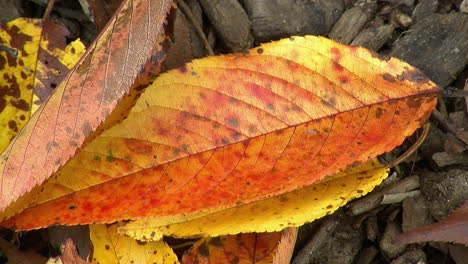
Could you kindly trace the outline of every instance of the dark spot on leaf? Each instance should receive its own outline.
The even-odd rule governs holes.
[[[155,235],[155,232],[154,231],[149,235],[152,237],[156,236]],[[156,252],[155,253],[156,255]]]
[[[331,205],[329,205],[325,208],[330,209],[334,207]]]
[[[84,121],[86,122],[82,125],[81,129],[83,133],[83,134],[85,137],[91,133],[92,132],[92,128],[90,122],[88,121]]]
[[[180,67],[179,66],[179,71],[182,73],[186,73],[187,71],[187,69],[185,65],[184,65]]]
[[[387,73],[386,73],[382,75],[383,79],[391,83],[395,83],[396,81],[396,80],[391,74]]]
[[[109,149],[107,154],[106,161],[111,162],[115,160],[115,159],[114,157],[111,149]]]
[[[263,48],[258,48],[257,51],[258,54],[263,54],[264,51]]]
[[[333,69],[336,71],[340,71],[340,72],[344,70],[342,69],[344,69],[342,65],[338,64],[337,62],[333,62]]]
[[[147,242],[145,241],[136,240],[136,241],[138,245],[143,246],[147,244]]]
[[[380,118],[382,114],[383,111],[382,108],[381,109],[380,107],[376,109],[376,115],[375,113],[376,118]]]
[[[99,155],[95,155],[93,158],[93,160],[97,161],[101,161],[101,157]]]
[[[18,132],[18,128],[16,122],[12,120],[11,119],[8,123],[8,127],[15,132]]]
[[[76,206],[75,205],[71,205],[67,208],[70,210],[72,210],[76,209]]]
[[[365,191],[361,190],[357,190],[357,193],[363,193]]]
[[[24,111],[28,111],[29,109],[29,105],[25,100],[21,99],[18,101],[13,101],[15,100],[10,101],[11,105],[19,109]]]
[[[345,84],[349,82],[349,79],[345,76],[341,76],[340,75],[339,80],[341,84]]]

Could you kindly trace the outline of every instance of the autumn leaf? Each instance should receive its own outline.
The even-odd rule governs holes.
[[[54,224],[79,224],[151,217],[175,216],[215,209],[221,210],[278,195],[313,184],[350,166],[354,166],[393,149],[425,122],[435,105],[439,89],[417,69],[395,58],[382,58],[362,48],[346,46],[321,37],[308,36],[291,38],[263,45],[244,54],[216,56],[198,60],[162,75],[143,93],[125,120],[103,132],[81,150],[47,182],[15,202],[3,215],[2,225],[19,229],[38,228]]]
[[[175,264],[178,263],[177,257],[169,246],[164,241],[148,242],[140,242],[131,238],[117,234],[118,223],[110,225],[90,225],[91,239],[94,248],[93,255],[91,258],[92,263],[113,263],[117,264],[132,263],[144,264],[163,263]]]
[[[4,150],[29,119],[31,114],[35,112],[41,103],[43,103],[85,52],[85,46],[78,40],[74,41],[67,45],[67,37],[69,33],[65,26],[57,22],[39,19],[18,18],[0,27],[0,42],[3,52],[0,52],[0,75],[2,85],[0,89],[0,152]]]
[[[286,264],[290,262],[296,239],[297,233],[297,228],[287,228],[283,232],[267,233],[257,233],[241,234],[233,236],[211,237],[200,239],[183,257],[182,264],[197,263],[212,263],[237,263],[239,264],[248,263],[267,264],[265,263]]]
[[[78,254],[76,247],[71,239],[66,239],[65,244],[61,246],[61,249],[62,255],[58,257],[54,258],[50,258],[46,264],[90,264],[90,263],[82,259],[81,258]]]
[[[175,216],[147,218],[133,221],[119,228],[120,232],[139,240],[160,240],[163,236],[180,237],[188,238],[198,236],[216,236],[230,234],[258,232],[270,232],[279,231],[287,227],[297,227],[332,213],[352,199],[362,196],[369,192],[386,178],[389,170],[377,161],[370,161],[329,177],[310,186],[277,196],[220,211],[186,214]]]
[[[73,70],[65,77],[65,81],[58,86],[47,102],[42,105],[25,126],[22,131],[0,156],[1,187],[0,192],[0,210],[4,209],[20,196],[48,178],[62,165],[66,163],[75,153],[76,149],[81,146],[86,138],[105,120],[125,94],[128,93],[137,73],[141,71],[148,59],[158,60],[158,56],[150,58],[151,50],[158,46],[156,42],[164,32],[163,23],[172,1],[164,0],[125,0],[97,39],[89,48],[85,55]]]
[[[464,205],[456,210],[445,219],[439,222],[398,235],[395,240],[395,243],[404,244],[425,242],[429,241],[448,242],[460,243],[468,246],[468,201],[465,201]]]

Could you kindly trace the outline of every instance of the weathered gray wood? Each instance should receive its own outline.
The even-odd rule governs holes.
[[[365,29],[358,34],[352,42],[351,45],[360,46],[376,51],[380,49],[392,35],[394,31],[393,25],[387,24],[389,25],[384,25]]]
[[[237,52],[245,50],[253,46],[253,36],[251,32],[251,25],[248,17],[245,11],[237,0],[200,0],[202,7],[214,28],[216,29],[217,34],[221,39],[226,47],[233,52]]]
[[[403,60],[406,61],[422,70],[427,76],[440,86],[445,87],[462,71],[468,61],[468,15],[459,13],[454,13],[450,14],[434,14],[410,27],[406,34],[396,42],[390,54]]]
[[[286,0],[244,0],[244,5],[251,20],[252,24],[252,30],[257,42],[265,42],[295,35],[326,35],[330,30],[336,21],[344,11],[344,0],[324,0],[308,1]]]

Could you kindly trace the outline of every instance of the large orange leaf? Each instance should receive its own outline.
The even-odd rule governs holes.
[[[142,70],[151,53],[152,48],[156,46],[156,41],[163,32],[163,22],[171,4],[170,0],[125,0],[106,28],[88,50],[84,57],[56,89],[47,102],[42,105],[11,144],[0,156],[0,209],[3,209],[20,196],[45,180],[74,155],[77,147],[81,146],[90,133],[96,129],[113,110],[118,102],[129,89],[138,72]]]
[[[2,216],[7,219],[1,224],[22,229],[37,228],[53,224],[78,224],[157,216],[168,216],[214,209],[219,210],[281,194],[313,183],[327,176],[391,150],[425,122],[435,105],[439,89],[417,69],[394,58],[381,58],[362,48],[345,46],[324,38],[311,36],[290,38],[256,48],[245,54],[219,56],[202,59],[160,76],[142,95],[125,120],[102,133],[83,149],[50,180],[13,204]]]

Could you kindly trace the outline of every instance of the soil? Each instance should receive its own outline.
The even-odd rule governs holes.
[[[447,243],[426,243],[406,245],[396,245],[391,242],[396,235],[443,219],[468,199],[468,133],[467,98],[450,96],[468,90],[468,7],[468,1],[455,0],[196,0],[184,0],[175,14],[173,45],[163,66],[165,70],[175,68],[192,59],[214,54],[241,52],[258,44],[295,35],[323,35],[346,44],[363,46],[382,54],[398,57],[421,69],[426,75],[446,91],[446,97],[440,97],[437,109],[430,119],[431,127],[426,140],[412,156],[394,168],[392,176],[370,194],[345,206],[333,214],[306,225],[300,228],[292,263],[332,263],[337,264],[366,263],[434,263],[457,264],[468,263],[468,248]],[[119,0],[89,1],[91,8],[86,7],[87,1],[65,0],[56,2],[50,17],[64,23],[70,30],[72,38],[81,38],[86,45],[90,44],[118,4]],[[48,257],[58,254],[57,246],[70,236],[77,242],[80,253],[84,256],[89,249],[88,237],[83,237],[83,227],[56,227],[23,233],[20,237],[5,229],[0,230],[0,263],[6,263],[9,241],[14,241],[23,253]],[[42,17],[47,5],[47,0],[0,0],[0,24],[18,17]],[[391,159],[399,156],[414,143],[419,135],[413,135],[402,146],[381,158]],[[384,193],[400,194],[402,198],[387,204],[380,204]],[[91,12],[97,3],[103,11],[95,20]]]

